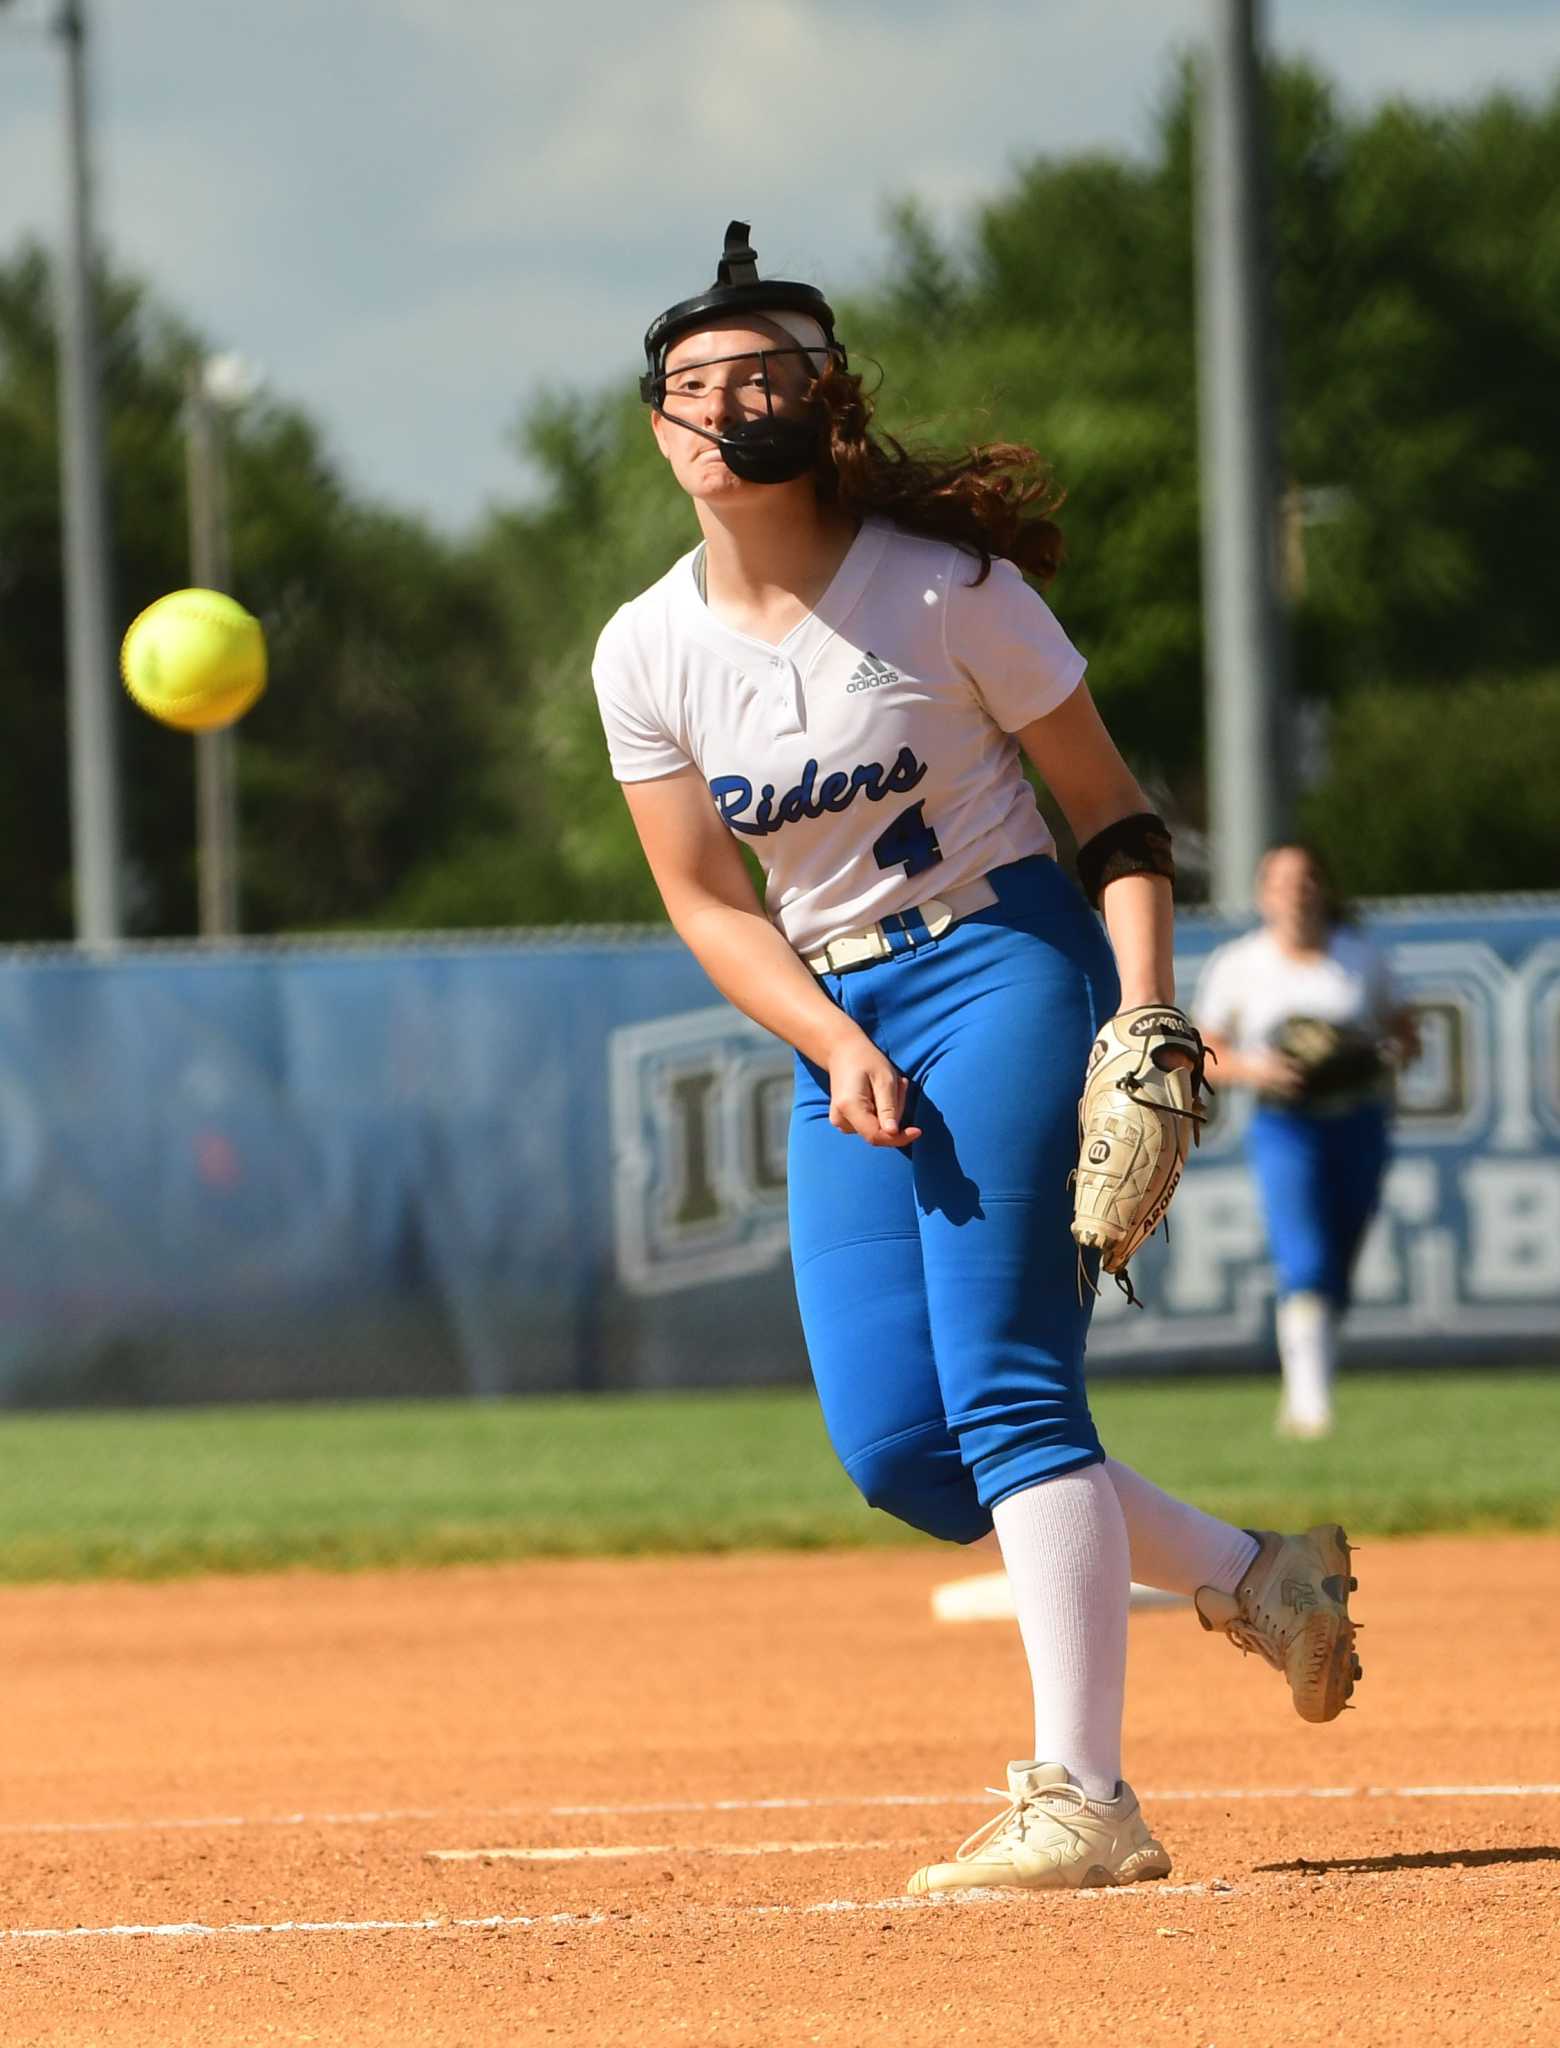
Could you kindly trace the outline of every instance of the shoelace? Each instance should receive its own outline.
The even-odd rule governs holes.
[[[1284,1663],[1282,1652],[1275,1649],[1253,1625],[1235,1617],[1225,1624],[1225,1633],[1244,1653],[1254,1652],[1276,1669],[1283,1669]]]
[[[1067,1827],[1065,1816],[1046,1803],[1054,1799],[1065,1799],[1074,1813],[1087,1811],[1087,1796],[1076,1786],[1064,1784],[1046,1790],[1043,1794],[1031,1794],[1015,1800],[1005,1788],[984,1787],[992,1796],[1008,1801],[1006,1808],[969,1837],[956,1853],[956,1860],[975,1860],[981,1851],[1013,1829],[1020,1844],[1025,1840],[1030,1821],[1040,1815]]]

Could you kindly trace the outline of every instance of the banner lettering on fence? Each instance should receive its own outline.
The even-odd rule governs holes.
[[[786,1143],[792,1056],[719,1000],[690,956],[668,936],[653,935],[170,954],[0,956],[0,1402],[173,1401],[764,1383],[804,1379],[806,1368],[787,1266]],[[1399,1084],[1395,1152],[1347,1332],[1355,1352],[1460,1360],[1552,1353],[1560,1330],[1560,903],[1405,910],[1371,920],[1419,1016],[1423,1050]],[[1240,1144],[1244,1106],[1232,1096],[1194,1157],[1162,1238],[1140,1258],[1141,1314],[1106,1289],[1090,1348],[1097,1370],[1257,1364],[1270,1347],[1271,1272]],[[1179,973],[1185,989],[1229,926],[1185,919]]]

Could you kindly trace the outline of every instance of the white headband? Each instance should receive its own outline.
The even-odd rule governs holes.
[[[783,310],[760,309],[755,316],[787,333],[805,351],[814,370],[821,374],[830,361],[830,345],[823,326],[809,315]],[[662,359],[664,369],[665,356],[683,337],[678,336],[667,344]]]
[[[808,315],[782,310],[764,311],[761,316],[786,331],[807,352],[815,370],[821,373],[826,368],[829,358],[829,347],[827,337],[820,323]]]

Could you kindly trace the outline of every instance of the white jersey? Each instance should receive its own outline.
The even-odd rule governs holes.
[[[1228,1039],[1240,1053],[1276,1047],[1284,1024],[1294,1018],[1313,1018],[1379,1038],[1402,1001],[1382,953],[1365,935],[1344,926],[1331,932],[1324,955],[1298,960],[1286,953],[1264,927],[1217,948],[1203,969],[1194,1007],[1195,1020],[1203,1031]]]
[[[1011,735],[1057,707],[1077,686],[1086,665],[1048,608],[1010,563],[996,559],[986,580],[972,586],[979,564],[965,551],[868,518],[816,609],[774,646],[724,625],[697,590],[694,550],[612,618],[599,638],[593,672],[614,775],[621,783],[657,778],[693,766],[705,778],[722,821],[755,853],[766,874],[766,909],[793,946],[803,952],[1027,856],[1056,851]]]

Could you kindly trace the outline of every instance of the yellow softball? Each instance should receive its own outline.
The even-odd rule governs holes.
[[[143,610],[128,628],[121,647],[121,672],[128,692],[141,708],[163,723],[183,731],[198,732],[228,725],[249,710],[265,689],[267,670],[265,640],[259,621],[233,599],[215,590],[192,588],[168,593]]]

